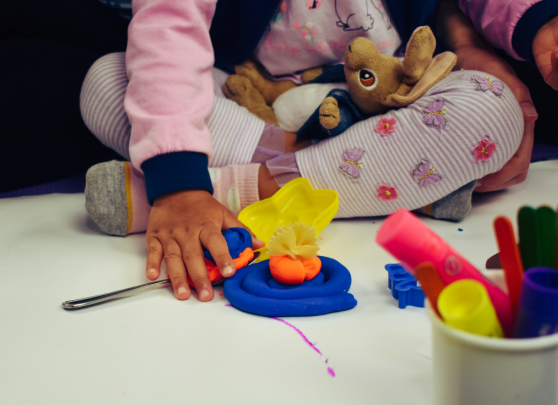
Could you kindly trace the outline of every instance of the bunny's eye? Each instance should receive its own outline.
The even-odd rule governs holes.
[[[366,70],[365,71],[364,69],[359,71],[359,82],[366,90],[370,90],[374,88],[377,84],[377,80],[376,76],[372,71]]]

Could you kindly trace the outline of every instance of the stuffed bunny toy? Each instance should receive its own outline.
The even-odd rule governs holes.
[[[436,45],[435,37],[428,26],[416,28],[409,40],[403,61],[398,58],[381,54],[373,43],[365,38],[357,38],[348,45],[345,54],[345,64],[326,68],[316,68],[303,73],[302,78],[306,84],[299,86],[289,81],[274,82],[265,78],[254,63],[250,62],[236,69],[236,74],[229,77],[224,87],[224,94],[257,115],[265,121],[292,132],[296,132],[299,139],[323,139],[340,134],[356,122],[374,115],[380,114],[392,108],[403,107],[415,101],[436,83],[449,74],[456,62],[456,55],[450,52],[445,52],[433,57]],[[340,78],[347,83],[327,83],[327,81],[339,81]]]

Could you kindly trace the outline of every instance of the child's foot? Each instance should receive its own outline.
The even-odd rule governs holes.
[[[144,232],[147,228],[148,220],[151,207],[147,202],[144,177],[141,173],[133,168],[129,162],[112,161],[95,165],[87,171],[85,195],[87,212],[102,231],[113,235],[124,236],[131,233]],[[210,168],[209,170],[214,191],[213,196],[236,215],[245,207],[259,200],[258,191],[258,175],[260,168],[260,164],[249,164],[245,165],[232,165],[221,168]]]
[[[150,208],[147,202],[145,187],[145,182],[137,181],[140,174],[135,172],[130,163],[118,161],[111,161],[95,165],[90,168],[86,175],[86,185],[85,192],[87,212],[100,229],[109,234],[123,236],[134,232],[139,232],[138,228],[147,228],[147,221]]]
[[[311,140],[298,140],[296,133],[284,131],[285,135],[285,153],[289,153],[296,152],[305,148],[311,145]]]
[[[476,179],[451,193],[441,199],[416,211],[437,219],[443,219],[457,222],[463,220],[470,212],[472,208],[472,194],[477,182]]]

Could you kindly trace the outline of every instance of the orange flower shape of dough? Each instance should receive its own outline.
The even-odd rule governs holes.
[[[236,270],[240,269],[247,266],[250,261],[254,258],[254,253],[252,249],[248,247],[235,259],[232,260],[235,265]],[[209,260],[204,257],[204,261],[206,265],[210,282],[220,281],[223,277],[220,272],[216,264]],[[190,286],[195,287],[189,275],[187,279]]]
[[[285,284],[300,284],[304,281],[313,279],[320,271],[321,267],[321,260],[316,256],[310,259],[302,261],[301,260],[293,259],[286,255],[284,256],[272,256],[269,261],[270,272],[273,278],[279,282]]]

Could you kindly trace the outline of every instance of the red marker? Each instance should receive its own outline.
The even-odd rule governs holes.
[[[516,319],[520,296],[523,277],[523,265],[515,237],[512,222],[506,217],[500,216],[495,219],[493,224],[500,254],[500,258],[504,272],[510,298],[514,320]]]

